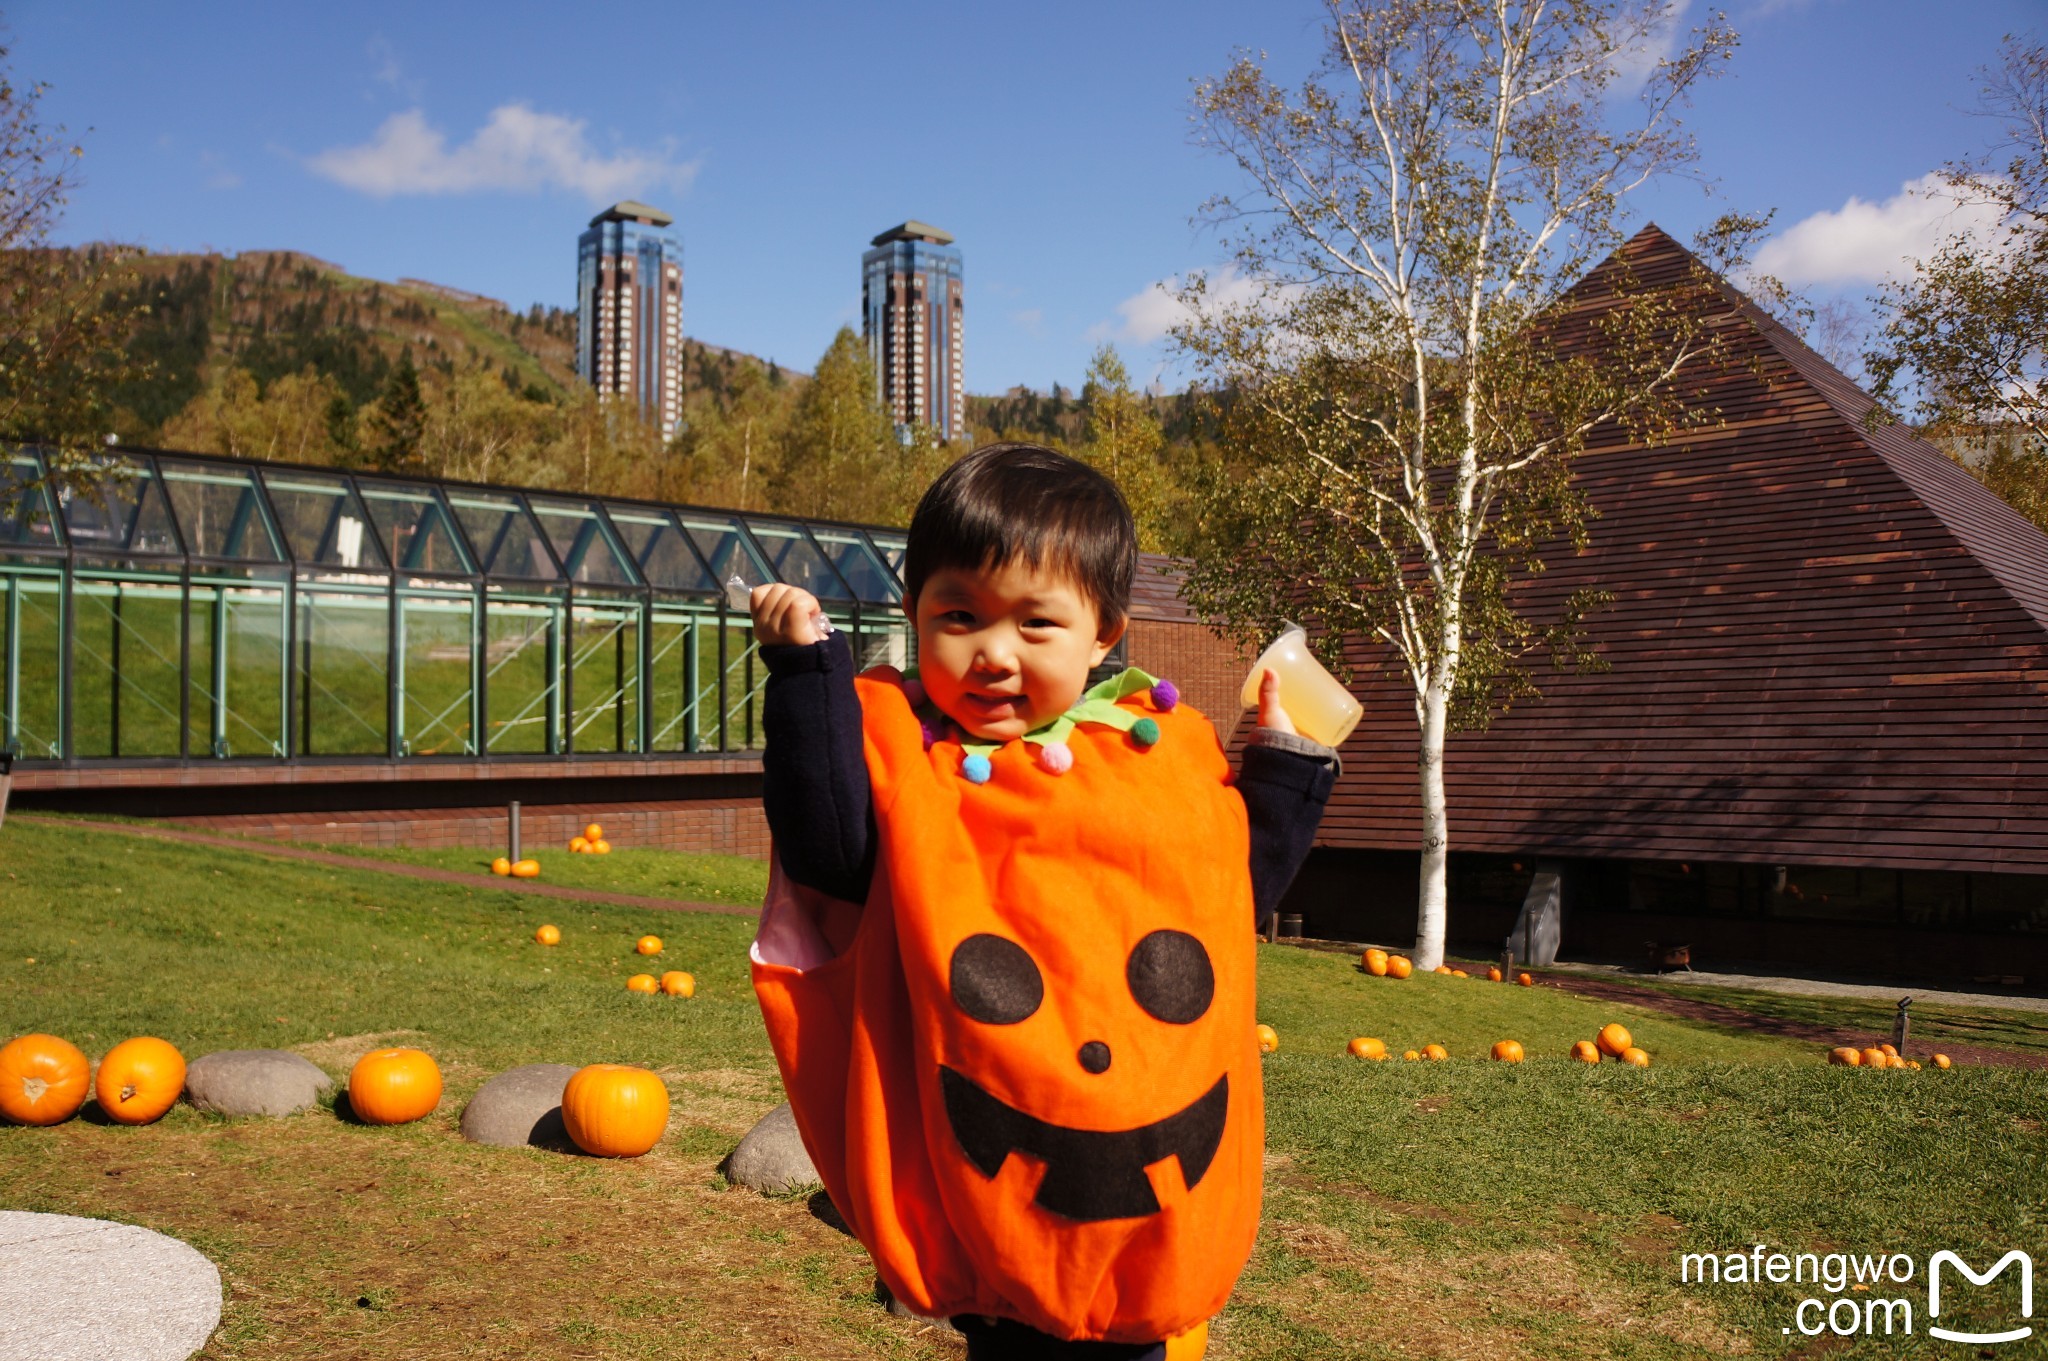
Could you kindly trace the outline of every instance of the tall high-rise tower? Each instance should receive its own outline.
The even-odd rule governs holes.
[[[674,217],[643,203],[627,200],[598,213],[578,240],[578,315],[577,372],[602,395],[632,398],[644,416],[656,423],[665,437],[673,433],[680,415],[683,268],[680,237],[670,229]]]
[[[863,257],[863,331],[878,378],[879,393],[903,433],[913,424],[929,425],[947,440],[963,438],[966,432],[962,357],[963,303],[962,255],[951,234],[913,219],[876,236]]]

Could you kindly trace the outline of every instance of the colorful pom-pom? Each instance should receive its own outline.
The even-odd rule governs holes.
[[[1136,721],[1129,730],[1131,738],[1140,746],[1149,748],[1157,743],[1161,736],[1161,729],[1154,719],[1147,717]]]
[[[1178,688],[1169,680],[1161,680],[1155,682],[1151,688],[1151,698],[1156,707],[1162,711],[1169,711],[1176,707],[1180,698]]]
[[[939,721],[928,719],[920,719],[920,726],[924,750],[928,750],[943,737],[942,727]]]
[[[913,677],[906,679],[903,683],[903,692],[907,701],[913,708],[921,706],[926,702],[927,692],[921,681]]]
[[[1039,745],[1037,760],[1042,769],[1053,775],[1062,775],[1072,768],[1075,757],[1070,747],[1063,742],[1053,741]]]
[[[988,757],[978,753],[966,755],[962,765],[962,775],[971,782],[978,785],[987,782],[992,774],[992,765]]]

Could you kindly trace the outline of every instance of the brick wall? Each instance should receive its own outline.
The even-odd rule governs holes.
[[[590,822],[598,822],[613,846],[722,853],[765,860],[770,839],[758,798],[522,807],[522,849],[560,850]],[[507,809],[498,807],[223,815],[164,819],[172,824],[289,841],[380,848],[471,848],[501,852],[507,842]]]
[[[1187,701],[1215,724],[1220,739],[1227,744],[1240,719],[1249,715],[1240,705],[1241,688],[1253,654],[1239,655],[1231,644],[1219,639],[1200,623],[1163,621],[1138,617],[1130,621],[1128,654],[1131,665],[1175,684]]]

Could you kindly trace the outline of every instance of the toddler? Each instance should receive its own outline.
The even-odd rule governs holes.
[[[968,1358],[1158,1358],[1222,1307],[1256,1235],[1264,1132],[1253,1004],[1254,925],[1274,910],[1309,847],[1335,777],[1335,752],[1294,734],[1271,674],[1262,679],[1257,727],[1234,777],[1211,727],[1170,685],[1133,670],[1087,684],[1123,634],[1136,558],[1135,528],[1115,485],[1086,465],[1038,445],[998,444],[968,454],[925,492],[908,530],[904,605],[917,637],[914,676],[881,667],[857,678],[844,633],[820,633],[816,599],[786,584],[755,588],[750,609],[767,671],[763,803],[774,839],[770,892],[753,952],[755,985],[800,1131],[834,1202],[893,1294],[919,1313],[950,1316],[968,1339]]]

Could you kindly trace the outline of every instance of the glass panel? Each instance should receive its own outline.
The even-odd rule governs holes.
[[[757,748],[763,744],[763,729],[761,721],[762,699],[767,670],[758,657],[758,647],[750,628],[733,627],[725,630],[724,673],[725,750],[741,750]]]
[[[593,608],[579,604],[574,611],[573,664],[573,752],[636,752],[639,748],[639,610],[634,607]]]
[[[412,490],[365,482],[359,486],[370,515],[380,532],[398,571],[468,575],[475,572],[441,503],[430,490]]]
[[[593,507],[587,503],[559,502],[529,496],[529,504],[542,523],[564,569],[575,582],[604,585],[638,585],[639,579]]]
[[[379,595],[302,592],[298,595],[298,752],[308,755],[383,755],[387,750],[389,600]]]
[[[487,574],[494,577],[550,581],[559,580],[561,575],[543,542],[539,528],[517,499],[503,494],[450,489],[447,499]]]
[[[900,578],[907,549],[907,536],[891,531],[869,531],[869,539],[881,553],[891,571]]]
[[[342,479],[301,472],[282,473],[266,470],[263,476],[291,552],[301,566],[381,569],[387,564],[375,535],[368,530],[367,516],[355,494]]]
[[[650,713],[650,751],[696,751],[717,748],[718,657],[715,617],[710,610],[656,610],[649,619],[646,700]]]
[[[772,567],[780,581],[798,586],[821,599],[847,599],[847,590],[831,567],[799,528],[750,520],[749,525],[762,548],[769,556]]]
[[[472,733],[474,601],[468,598],[401,597],[402,628],[400,641],[401,725],[400,753],[406,755],[457,755],[474,753]]]
[[[894,605],[898,602],[901,592],[893,576],[858,535],[848,531],[814,528],[813,535],[856,598],[862,601]]]
[[[862,670],[879,665],[889,665],[901,670],[907,669],[913,659],[909,622],[898,615],[878,617],[864,616],[861,629],[855,640],[855,652],[858,668]]]
[[[36,481],[41,475],[40,465],[32,455],[18,451],[0,466],[0,543],[23,546],[57,547],[62,544],[47,487]]]
[[[195,556],[278,563],[284,557],[256,488],[253,473],[248,470],[163,460],[159,461],[168,494],[186,536],[188,550]]]
[[[488,710],[488,749],[493,753],[548,753],[559,749],[561,605],[549,602],[528,602],[490,598],[486,607],[486,653]]]
[[[75,615],[72,649],[72,755],[84,757],[147,757],[179,755],[180,716],[182,587],[177,583],[116,582],[74,578],[72,592]]]
[[[109,465],[110,476],[94,489],[63,487],[58,496],[70,540],[76,548],[117,553],[180,554],[181,548],[161,484],[146,465],[122,461]]]
[[[733,521],[686,516],[680,521],[710,568],[715,579],[721,585],[736,573],[749,585],[765,584],[775,579],[774,573],[742,536]]]
[[[10,576],[6,582],[6,627],[7,707],[4,736],[6,750],[26,759],[55,759],[61,756],[61,695],[60,677],[62,593],[61,579],[51,576]]]
[[[606,507],[610,519],[623,539],[648,584],[670,590],[714,590],[717,585],[697,557],[670,515],[660,511],[612,504]]]
[[[285,594],[279,589],[194,583],[189,604],[191,689],[189,750],[193,758],[280,757],[284,755]]]

